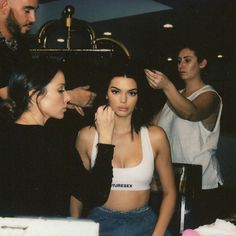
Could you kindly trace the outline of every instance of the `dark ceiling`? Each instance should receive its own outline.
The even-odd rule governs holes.
[[[219,53],[224,53],[226,58],[234,58],[236,51],[235,47],[236,43],[236,13],[235,15],[236,4],[236,0],[154,0],[154,1],[171,7],[174,9],[148,13],[108,20],[100,21],[91,24],[94,28],[97,37],[101,36],[104,31],[111,31],[115,39],[119,40],[125,44],[133,57],[137,57],[141,60],[147,61],[146,57],[149,57],[158,52],[160,57],[174,56],[176,48],[183,41],[193,40],[207,46],[208,52],[213,58]],[[174,29],[163,29],[162,25],[165,23],[173,23]],[[45,3],[58,0],[41,0],[40,3]],[[86,0],[83,4],[87,4]],[[110,11],[115,10],[110,8]]]
[[[113,32],[113,36],[126,44],[130,50],[132,55],[140,54],[142,56],[153,54],[156,49],[162,54],[166,56],[173,56],[176,48],[181,41],[193,40],[206,45],[209,52],[213,57],[219,52],[224,53],[226,57],[234,58],[236,41],[236,16],[235,12],[236,6],[235,1],[214,1],[213,5],[211,0],[207,1],[195,0],[188,0],[170,1],[157,1],[160,2],[167,3],[175,8],[173,10],[163,11],[128,17],[99,22],[93,24],[98,34],[107,31]],[[162,25],[168,22],[174,24],[174,29],[163,29]]]

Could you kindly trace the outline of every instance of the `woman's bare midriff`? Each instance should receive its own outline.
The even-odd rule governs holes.
[[[149,190],[141,191],[116,191],[112,190],[107,201],[104,205],[104,207],[115,211],[121,211],[125,212],[126,211],[130,211],[141,207],[147,205],[149,197]]]

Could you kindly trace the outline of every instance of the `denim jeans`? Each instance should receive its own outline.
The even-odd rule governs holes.
[[[93,220],[99,223],[99,236],[123,236],[127,235],[128,236],[151,236],[155,227],[156,221],[156,216],[150,207],[146,206],[139,208],[131,211],[125,212],[112,211],[112,210],[102,207],[93,208],[88,217],[88,218]],[[170,236],[170,234],[166,232],[166,236]]]

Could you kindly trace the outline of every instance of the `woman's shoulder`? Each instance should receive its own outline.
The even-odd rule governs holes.
[[[214,97],[218,99],[220,98],[220,96],[216,90],[215,91],[214,87],[208,84],[207,84],[205,85],[201,88],[192,93],[192,94],[188,97],[192,100],[199,97],[203,96],[207,96]]]
[[[162,127],[156,126],[151,126],[149,127],[148,128],[149,136],[151,145],[154,153],[154,156],[157,157],[157,156],[161,150],[163,150],[168,146],[166,146],[168,143],[168,139],[165,132]]]
[[[151,134],[155,134],[153,135],[157,134],[160,134],[161,135],[164,131],[162,127],[154,125],[150,125],[147,129],[149,130],[147,131]]]
[[[148,131],[149,133],[150,139],[156,141],[160,141],[160,139],[166,138],[166,134],[162,127],[157,126],[153,125],[152,125],[148,127]]]

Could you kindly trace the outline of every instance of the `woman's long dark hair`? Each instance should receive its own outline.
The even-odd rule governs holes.
[[[145,96],[144,89],[146,80],[144,76],[144,72],[142,67],[135,63],[131,62],[131,63],[123,65],[113,65],[108,72],[106,80],[106,83],[104,92],[103,105],[106,101],[106,96],[108,89],[109,86],[112,79],[117,76],[127,77],[127,79],[131,78],[132,79],[136,82],[138,90],[138,98],[137,103],[133,112],[131,119],[131,134],[133,138],[133,132],[139,133],[141,127],[144,126],[148,126],[151,124],[150,123],[145,115],[144,108],[144,103],[142,102],[145,98]]]
[[[35,61],[32,61],[30,65],[27,65],[27,69],[25,66],[23,67],[16,68],[13,72],[10,78],[8,86],[8,99],[2,102],[1,101],[0,112],[4,114],[4,118],[9,119],[15,121],[21,116],[23,112],[27,111],[29,105],[31,101],[31,97],[35,94],[37,94],[37,97],[46,93],[45,87],[48,85],[58,71],[62,70],[60,65],[56,62],[47,60],[39,60]],[[30,90],[32,92],[30,95]]]

